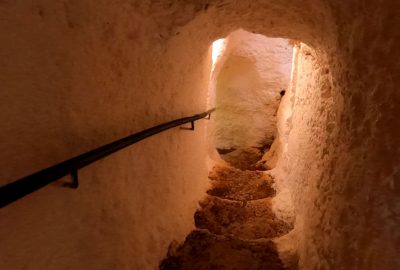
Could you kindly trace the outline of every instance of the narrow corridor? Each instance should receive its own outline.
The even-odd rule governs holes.
[[[0,270],[113,270],[196,269],[400,270],[400,30],[400,0],[363,1],[357,0],[244,0],[202,1],[152,0],[42,0],[22,1],[0,0]],[[165,130],[169,123],[215,109],[209,120],[197,119],[193,129],[191,120]],[[270,148],[260,159],[248,157]],[[144,132],[161,127],[162,133]]]

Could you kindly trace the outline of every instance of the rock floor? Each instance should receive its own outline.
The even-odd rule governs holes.
[[[286,269],[280,259],[275,245],[271,239],[286,234],[292,229],[292,225],[276,217],[271,208],[271,201],[276,192],[272,187],[273,179],[261,171],[252,171],[230,167],[215,166],[210,173],[211,188],[207,192],[205,198],[199,203],[200,207],[194,215],[196,229],[187,236],[185,241],[182,245],[171,244],[167,257],[160,264],[160,270],[259,270],[263,269],[276,270]]]

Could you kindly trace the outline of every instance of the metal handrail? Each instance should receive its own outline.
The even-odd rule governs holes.
[[[129,146],[146,138],[164,131],[187,123],[191,123],[191,128],[181,128],[184,129],[194,130],[194,121],[208,117],[210,118],[211,114],[216,108],[191,116],[178,119],[161,124],[139,132],[118,140],[95,149],[47,168],[10,183],[0,188],[0,208],[4,207],[13,202],[49,184],[67,175],[72,175],[72,183],[68,184],[69,187],[76,188],[79,186],[78,177],[78,170],[113,153]]]

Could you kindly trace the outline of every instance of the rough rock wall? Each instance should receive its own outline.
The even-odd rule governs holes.
[[[299,125],[313,130],[314,146],[305,136],[298,133],[301,146],[291,148],[316,154],[307,159],[292,158],[300,176],[290,181],[305,183],[304,193],[293,194],[294,198],[300,198],[297,213],[301,218],[304,236],[300,241],[300,269],[398,269],[400,210],[399,199],[400,129],[396,124],[400,109],[400,95],[397,87],[400,83],[399,44],[400,2],[392,0],[369,1],[297,0],[268,1],[258,0],[230,1],[65,1],[6,1],[0,1],[1,22],[0,50],[1,72],[1,178],[3,183],[147,126],[204,109],[209,71],[204,68],[211,41],[225,36],[239,28],[273,37],[282,37],[300,40],[313,48],[316,69],[312,74],[327,74],[321,84],[328,83],[335,105],[334,123],[328,126],[325,120],[307,122],[312,115],[318,115],[318,104],[308,104],[310,111],[305,118],[298,117]],[[205,155],[201,127],[198,123],[196,134],[175,130],[113,156],[81,172],[82,188],[78,191],[59,190],[55,187],[49,187],[0,212],[1,268],[8,269],[151,269],[164,254],[170,239],[183,237],[191,227],[193,209],[202,189],[201,177]],[[189,164],[187,172],[169,169]],[[311,93],[321,94],[319,82]],[[330,73],[323,73],[322,67],[328,67]]]
[[[382,1],[378,3],[370,3],[366,6],[354,3],[333,6],[333,11],[337,17],[339,32],[336,53],[325,62],[316,51],[317,60],[313,62],[309,79],[300,79],[302,87],[296,89],[296,94],[302,90],[313,89],[320,91],[321,103],[315,102],[314,117],[307,113],[298,114],[304,124],[296,126],[304,131],[303,135],[293,126],[293,140],[288,142],[288,147],[298,148],[287,151],[293,155],[288,163],[293,175],[292,179],[300,189],[294,193],[297,202],[304,209],[300,211],[304,230],[301,252],[301,269],[309,267],[335,269],[399,269],[400,261],[395,257],[399,249],[400,239],[398,231],[394,229],[399,223],[400,210],[398,196],[400,146],[399,128],[393,125],[395,116],[399,113],[399,93],[395,86],[399,81],[399,63],[389,55],[396,54],[394,43],[399,41],[399,34],[390,30],[390,25],[399,25],[400,6],[397,2]],[[303,98],[298,104],[307,108],[309,99]],[[315,162],[301,162],[302,157],[311,159]],[[332,97],[334,102],[333,107],[327,104]],[[308,153],[296,156],[300,151]],[[359,13],[355,18],[350,14]],[[316,83],[303,83],[308,80]],[[320,117],[322,121],[314,121]],[[307,125],[308,131],[304,130]]]
[[[338,121],[342,107],[341,94],[331,93],[331,86],[329,66],[319,57],[316,51],[304,44],[299,44],[295,46],[294,64],[290,87],[280,106],[278,114],[278,137],[273,146],[271,153],[267,153],[264,157],[271,166],[277,164],[273,171],[278,185],[279,194],[275,200],[275,210],[282,215],[294,216],[296,220],[295,230],[290,235],[292,243],[285,241],[279,241],[286,245],[291,244],[297,251],[300,258],[300,269],[306,269],[311,260],[315,260],[312,265],[317,268],[322,267],[331,269],[325,258],[315,254],[317,246],[309,243],[309,239],[316,237],[313,230],[309,230],[309,226],[321,226],[322,220],[319,205],[315,205],[315,200],[331,200],[330,190],[318,190],[318,182],[323,176],[325,172],[322,168],[324,160],[328,155],[325,149],[330,143],[335,135],[334,131]],[[325,224],[327,230],[332,230],[329,224]],[[287,246],[282,246],[281,249],[287,249]],[[310,211],[311,207],[315,207],[314,211]],[[327,237],[325,232],[321,237]]]
[[[206,110],[206,92],[211,64],[207,44],[203,44],[204,49],[189,50],[197,44],[189,38],[193,33],[185,32],[173,40],[168,40],[173,25],[183,24],[197,9],[190,4],[176,23],[164,4],[138,1],[0,1],[0,8],[0,130],[0,185],[5,184],[28,174],[122,137],[160,123]],[[80,185],[78,191],[51,185],[5,208],[0,210],[0,269],[153,269],[164,255],[170,242],[175,239],[180,241],[193,228],[193,213],[206,185],[207,171],[204,158],[206,154],[205,121],[198,121],[194,132],[174,129],[141,142],[79,171]],[[181,10],[181,6],[168,7]]]
[[[281,97],[280,92],[288,86],[291,66],[292,48],[286,39],[272,38],[247,32],[241,29],[230,34],[228,38],[223,63],[218,63],[222,66],[217,77],[216,102],[217,110],[215,114],[216,128],[216,147],[224,149],[235,148],[243,149],[271,144],[275,137],[276,125],[276,115]]]
[[[343,99],[343,106],[337,128],[333,130],[335,141],[322,150],[334,157],[327,164],[329,169],[325,171],[317,186],[321,190],[329,190],[333,196],[331,200],[324,200],[321,195],[316,201],[316,205],[320,205],[320,209],[327,209],[323,223],[329,223],[335,229],[325,236],[331,241],[321,247],[321,251],[329,251],[339,257],[335,258],[326,258],[327,264],[339,268],[343,265],[350,269],[350,265],[359,269],[400,269],[400,261],[397,255],[400,247],[400,233],[397,229],[400,223],[399,185],[400,181],[400,128],[396,119],[400,112],[400,93],[397,87],[400,82],[400,64],[398,60],[399,52],[396,47],[400,40],[400,33],[392,28],[400,26],[400,3],[396,1],[382,1],[378,2],[369,2],[365,5],[354,2],[343,5],[331,4],[340,22],[346,22],[339,25],[340,34],[338,41],[338,48],[344,48],[332,65],[333,86],[340,89]],[[317,225],[315,231],[321,234],[325,226]],[[360,15],[355,18],[351,15],[356,12]]]
[[[296,229],[289,238],[296,247],[300,258],[299,269],[399,269],[400,263],[395,254],[399,251],[400,238],[394,228],[399,220],[399,205],[394,198],[399,195],[395,183],[399,181],[396,164],[389,170],[391,159],[398,160],[398,141],[391,139],[385,142],[390,147],[382,146],[388,152],[380,154],[380,158],[368,152],[376,147],[375,136],[382,139],[390,134],[397,134],[397,128],[383,132],[377,124],[396,112],[395,106],[389,105],[389,114],[384,117],[385,110],[380,106],[373,103],[377,101],[384,102],[383,97],[373,94],[377,89],[366,92],[368,80],[357,77],[357,83],[365,86],[362,94],[355,92],[349,96],[348,89],[334,89],[344,81],[334,76],[339,72],[334,60],[321,57],[321,53],[301,43],[295,57],[294,70],[290,90],[283,101],[278,113],[278,139],[274,145],[274,155],[267,154],[264,158],[277,165],[274,171],[281,192],[275,202],[275,208],[282,214],[292,211],[291,205],[278,205],[286,199],[292,201],[296,222]],[[288,239],[281,239],[282,250],[287,249]],[[393,77],[388,75],[387,86],[393,82]],[[369,105],[363,104],[363,99],[369,99]],[[372,99],[369,95],[375,95],[377,100]],[[397,101],[396,94],[390,97]],[[359,136],[355,142],[352,136]],[[375,122],[371,127],[369,121]],[[383,91],[379,95],[386,95]],[[391,62],[387,61],[385,66]]]

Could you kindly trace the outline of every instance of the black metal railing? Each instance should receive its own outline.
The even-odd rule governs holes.
[[[151,136],[172,128],[182,125],[186,123],[191,123],[191,128],[181,128],[184,129],[194,130],[194,121],[208,117],[210,118],[211,114],[216,108],[191,116],[178,119],[158,125],[131,135],[95,149],[55,165],[32,174],[10,183],[0,188],[0,208],[1,208],[49,184],[65,176],[70,175],[72,176],[72,182],[66,185],[73,188],[77,188],[79,184],[78,179],[78,170],[113,153]]]

